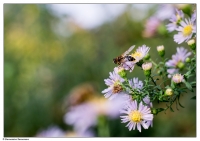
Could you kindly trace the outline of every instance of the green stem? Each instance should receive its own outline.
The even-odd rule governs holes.
[[[150,60],[157,68],[157,64],[151,59]]]
[[[151,76],[149,76],[154,84],[156,87],[157,85]]]
[[[100,116],[98,120],[98,136],[101,137],[109,137],[110,136],[109,129],[106,117],[104,116]]]

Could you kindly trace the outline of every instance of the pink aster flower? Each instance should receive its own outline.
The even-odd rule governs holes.
[[[158,27],[160,24],[160,20],[156,17],[153,17],[149,18],[146,22],[145,26],[145,30],[143,32],[143,36],[148,38],[153,36],[156,32]]]
[[[191,54],[191,52],[188,52],[186,48],[185,50],[183,47],[177,47],[177,51],[175,55],[172,55],[172,59],[166,62],[166,66],[170,68],[167,69],[169,79],[173,74],[178,73],[178,72],[180,69],[180,68],[184,67],[184,65],[186,58],[190,56]]]
[[[123,123],[124,123],[128,122],[129,123],[125,126],[128,127],[129,131],[134,130],[137,126],[137,131],[138,129],[140,133],[141,131],[141,125],[144,129],[148,129],[150,125],[150,121],[151,123],[153,119],[153,114],[151,114],[151,111],[149,107],[143,105],[141,101],[139,104],[139,106],[137,102],[138,101],[134,101],[127,103],[127,104],[124,108],[124,109],[120,111],[122,113],[127,115],[121,116],[120,115],[122,122]]]
[[[173,82],[178,84],[179,83],[183,82],[184,78],[183,75],[179,74],[174,74],[172,78]]]

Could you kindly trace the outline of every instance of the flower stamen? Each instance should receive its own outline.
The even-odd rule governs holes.
[[[117,93],[121,92],[123,89],[121,85],[117,84],[116,83],[113,87],[112,93],[114,94]]]
[[[142,115],[139,111],[135,110],[133,111],[131,111],[129,115],[129,119],[132,121],[136,122],[140,122],[142,119]]]
[[[188,25],[184,27],[182,32],[184,36],[189,36],[192,32],[192,25]]]

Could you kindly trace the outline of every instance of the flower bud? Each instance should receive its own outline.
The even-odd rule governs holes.
[[[115,66],[114,71],[118,74],[123,78],[127,77],[126,76],[126,72],[124,68],[122,67],[116,67]]]
[[[185,61],[187,62],[185,63],[190,63],[191,61],[191,60],[188,56]]]
[[[167,90],[166,88],[165,95],[169,96],[173,95],[173,90],[170,88],[168,88]]]
[[[196,49],[196,43],[195,39],[192,39],[187,42],[187,43],[193,51],[194,50]]]
[[[145,57],[144,55],[144,59],[146,60],[149,60],[150,59],[150,55],[147,53]]]
[[[183,69],[185,65],[184,64],[182,61],[179,61],[177,65],[177,66],[181,71]]]
[[[149,77],[151,73],[152,63],[150,62],[148,63],[144,63],[142,64],[142,68],[144,71],[145,76]]]
[[[172,81],[177,84],[183,82],[183,75],[179,74],[174,74],[172,78]]]
[[[162,75],[162,71],[158,70],[157,73],[160,75]]]
[[[157,109],[153,108],[152,107],[151,112],[152,114],[157,115],[158,112]]]
[[[159,46],[157,46],[157,50],[160,56],[163,57],[165,54],[165,50],[163,45]]]

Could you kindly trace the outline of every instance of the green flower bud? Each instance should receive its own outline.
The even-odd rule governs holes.
[[[157,72],[160,76],[162,73],[162,71],[158,70]]]
[[[166,88],[165,95],[169,96],[173,95],[173,90],[170,88],[168,88],[167,90]]]
[[[147,53],[145,57],[144,55],[144,59],[146,60],[149,60],[150,59],[150,55],[148,54]]]
[[[144,63],[142,64],[142,68],[144,71],[145,76],[149,77],[151,74],[152,63],[150,62],[148,63]]]
[[[191,60],[188,56],[185,61],[188,63],[192,62],[191,61]]]
[[[193,51],[194,50],[196,49],[196,43],[195,39],[192,39],[187,42],[187,43]]]
[[[153,108],[152,107],[151,112],[152,114],[157,115],[158,112],[157,109]]]
[[[126,72],[123,67],[117,67],[116,70],[119,75],[123,78],[126,78],[127,73]]]
[[[181,71],[183,69],[185,65],[184,64],[182,61],[179,61],[177,65],[177,66]]]
[[[160,56],[163,57],[164,57],[165,53],[165,50],[163,45],[159,46],[157,46],[157,50]]]

